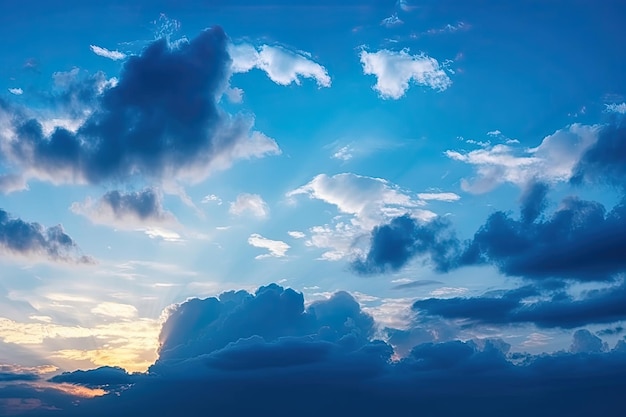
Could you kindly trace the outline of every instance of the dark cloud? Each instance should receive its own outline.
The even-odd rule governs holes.
[[[433,285],[442,284],[442,282],[441,281],[431,280],[418,280],[414,281],[398,284],[392,287],[392,289],[397,290],[416,288]]]
[[[584,281],[609,280],[615,275],[626,270],[626,259],[623,255],[626,251],[626,208],[625,201],[620,202],[609,212],[599,203],[571,197],[562,201],[561,206],[549,219],[530,223],[524,220],[516,220],[503,212],[494,212],[475,235],[471,242],[459,259],[458,265],[489,263],[496,265],[500,271],[507,275],[539,280],[555,278]]]
[[[4,149],[3,154],[8,163],[21,168],[26,174],[55,182],[85,182],[121,181],[137,175],[168,180],[184,178],[194,182],[203,179],[210,170],[225,168],[236,159],[256,157],[279,152],[274,141],[257,132],[250,133],[253,118],[242,115],[230,116],[218,107],[218,100],[228,81],[231,61],[226,49],[227,38],[221,28],[215,27],[204,31],[192,40],[171,45],[164,38],[153,42],[139,55],[129,57],[125,62],[118,82],[107,85],[101,74],[91,77],[80,76],[79,72],[57,74],[56,84],[67,92],[56,94],[59,101],[70,107],[75,107],[73,103],[88,104],[93,110],[74,133],[59,126],[47,137],[40,122],[5,104],[2,111],[10,114],[18,140],[13,141],[10,149]]]
[[[587,182],[597,182],[606,183],[624,189],[626,182],[626,121],[622,116],[618,120],[608,124],[600,131],[597,142],[588,149],[583,155],[574,169],[571,182],[575,184],[581,184]]]
[[[543,212],[546,207],[546,196],[549,189],[547,184],[540,182],[535,182],[530,184],[522,195],[520,213],[522,222],[527,223],[531,223],[535,221],[539,215]]]
[[[626,386],[626,344],[618,344],[614,350],[598,349],[596,336],[583,332],[575,333],[572,351],[537,356],[510,354],[509,345],[501,340],[455,341],[417,344],[402,360],[391,361],[393,350],[387,343],[373,340],[372,321],[349,294],[343,292],[305,308],[301,294],[271,283],[252,294],[242,291],[225,293],[216,298],[190,300],[173,309],[163,327],[159,360],[148,373],[129,376],[119,368],[107,368],[62,374],[59,381],[100,387],[132,380],[132,385],[99,398],[68,402],[65,396],[54,396],[43,388],[36,398],[48,406],[38,408],[29,415],[106,416],[112,415],[197,416],[213,414],[223,416],[262,415],[282,416],[355,415],[406,414],[408,410],[416,410],[425,415],[470,415],[495,416],[611,415],[623,404],[622,393]],[[21,406],[20,398],[33,398],[33,390],[16,386],[0,388],[0,398],[12,398],[11,404]],[[529,296],[531,289],[519,290],[518,298]],[[61,409],[52,411],[50,404]]]
[[[466,319],[473,323],[498,324],[532,323],[539,327],[550,328],[550,327],[573,328],[591,324],[611,323],[626,319],[626,283],[588,291],[579,298],[575,299],[561,291],[554,292],[549,296],[545,295],[537,300],[542,293],[531,286],[505,291],[499,294],[487,294],[478,297],[441,299],[433,298],[416,301],[412,307],[426,315],[454,319]]]
[[[365,258],[355,260],[351,265],[352,269],[360,274],[375,274],[396,271],[406,265],[409,260],[416,256],[426,256],[433,263],[436,270],[443,272],[449,270],[452,266],[451,262],[458,248],[459,242],[449,230],[449,224],[440,218],[424,224],[420,224],[407,214],[393,219],[389,223],[375,227],[371,235],[371,246]]]
[[[266,341],[274,341],[282,337],[296,337],[313,336],[318,340],[356,346],[361,345],[371,337],[374,331],[374,321],[370,316],[362,312],[359,305],[352,296],[344,292],[338,292],[329,299],[315,302],[305,309],[303,295],[291,289],[285,289],[275,284],[259,288],[253,295],[243,291],[222,293],[219,298],[197,299],[189,300],[172,310],[162,329],[160,337],[160,362],[198,356],[219,350],[241,339],[259,337]]]
[[[68,383],[80,385],[90,388],[101,388],[110,390],[120,386],[130,385],[134,382],[133,376],[129,374],[122,368],[116,367],[105,366],[99,368],[85,371],[81,370],[70,372],[64,372],[51,378],[49,382],[60,383]]]
[[[603,329],[597,332],[597,334],[601,336],[610,335],[618,335],[624,332],[624,327],[620,326],[615,326],[617,327]]]
[[[123,192],[117,190],[109,191],[96,201],[89,199],[82,203],[74,203],[71,207],[72,211],[86,216],[96,223],[103,223],[124,226],[134,226],[145,224],[175,223],[176,221],[173,214],[163,209],[161,196],[159,192],[152,188],[145,188],[143,191]]]
[[[604,342],[597,336],[593,334],[586,329],[578,329],[574,334],[572,343],[570,347],[570,351],[574,353],[599,353],[608,350],[608,345]]]
[[[18,255],[37,258],[45,258],[49,260],[56,261],[82,263],[94,263],[93,259],[87,256],[80,255],[78,247],[71,237],[65,233],[61,225],[54,226],[46,228],[39,224],[26,222],[19,218],[13,218],[5,211],[0,208],[0,249],[7,254]]]
[[[41,377],[37,374],[33,373],[24,373],[4,372],[0,372],[0,382],[5,382],[28,381],[36,381]]]

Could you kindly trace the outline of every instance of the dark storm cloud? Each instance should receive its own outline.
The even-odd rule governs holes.
[[[542,280],[553,278],[584,281],[605,280],[611,279],[614,275],[626,270],[626,259],[623,255],[626,251],[626,202],[622,201],[609,212],[599,203],[571,197],[562,201],[560,208],[547,219],[530,223],[523,220],[516,220],[503,212],[493,213],[479,230],[459,260],[459,265],[490,263],[495,265],[506,275]]]
[[[352,269],[360,274],[376,274],[396,271],[406,265],[408,261],[417,256],[425,256],[429,258],[437,271],[444,272],[452,267],[451,261],[458,248],[459,241],[450,233],[448,223],[441,219],[437,219],[422,225],[408,215],[393,218],[390,223],[375,227],[371,234],[371,246],[365,258],[354,261],[351,265]]]
[[[140,55],[131,57],[125,62],[118,82],[106,84],[103,76],[81,77],[75,72],[57,74],[55,82],[67,92],[57,94],[57,100],[66,106],[75,107],[72,103],[89,103],[93,110],[74,133],[59,126],[47,137],[39,121],[25,116],[25,112],[3,105],[3,112],[10,115],[17,138],[3,153],[8,163],[21,168],[28,174],[56,182],[95,182],[123,180],[136,175],[169,180],[180,176],[193,180],[202,179],[209,170],[227,167],[234,159],[255,157],[278,152],[277,143],[257,132],[250,133],[252,118],[241,115],[230,116],[218,107],[218,101],[230,75],[231,61],[226,49],[227,38],[222,29],[216,27],[205,30],[189,42],[180,42],[173,47],[164,38],[153,42]]]
[[[622,283],[611,287],[587,291],[579,298],[575,299],[562,292],[555,292],[537,301],[531,298],[541,295],[539,291],[531,286],[505,291],[499,294],[487,294],[478,297],[441,299],[433,298],[416,301],[412,307],[426,316],[436,316],[451,319],[466,319],[473,323],[498,324],[502,325],[518,323],[532,323],[539,327],[550,328],[554,327],[567,328],[573,328],[591,324],[611,323],[626,319],[626,284]]]
[[[31,373],[24,373],[4,372],[0,372],[0,382],[5,382],[28,381],[36,381],[41,377],[37,374]]]
[[[348,293],[339,293],[329,299],[304,306],[302,294],[271,284],[251,294],[244,291],[223,293],[219,298],[189,300],[171,311],[162,331],[160,357],[149,373],[132,375],[133,385],[99,398],[69,403],[65,397],[54,398],[43,389],[38,397],[62,409],[53,411],[39,408],[30,415],[105,416],[115,415],[190,416],[214,415],[227,416],[264,415],[281,416],[357,415],[370,416],[406,414],[409,409],[425,415],[538,416],[569,415],[573,416],[610,415],[623,404],[622,393],[626,386],[626,344],[620,343],[611,351],[595,336],[584,330],[574,334],[572,351],[538,356],[508,353],[510,346],[501,340],[457,341],[418,344],[401,360],[391,361],[393,351],[387,343],[373,340],[373,322]],[[64,374],[63,381],[96,386],[126,381],[126,374],[117,368],[101,368],[93,371]],[[10,395],[14,399],[32,397],[33,389],[0,387],[0,399]],[[527,298],[534,291],[525,288],[509,298]]]
[[[54,226],[47,228],[35,222],[30,223],[18,218],[13,218],[5,211],[0,208],[0,249],[6,254],[27,256],[30,257],[43,257],[53,261],[57,261],[83,263],[91,263],[94,261],[89,257],[79,255],[79,250],[73,239],[65,233],[61,225]]]
[[[122,368],[116,367],[105,366],[99,368],[85,371],[79,370],[71,372],[65,372],[51,378],[49,382],[60,383],[68,383],[80,385],[92,388],[103,388],[110,389],[118,386],[130,384],[134,382],[133,376],[129,374]]]
[[[574,169],[571,182],[575,184],[580,184],[586,182],[600,182],[609,184],[624,189],[626,184],[626,120],[622,117],[617,121],[609,124],[603,128],[600,132],[597,142],[588,149],[583,155]]]

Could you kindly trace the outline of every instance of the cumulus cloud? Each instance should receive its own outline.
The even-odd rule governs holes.
[[[351,263],[352,269],[361,274],[374,274],[397,271],[408,263],[408,261],[416,256],[426,256],[432,261],[437,271],[444,272],[450,269],[457,253],[459,243],[455,236],[450,233],[448,224],[439,218],[424,224],[420,224],[408,215],[393,218],[390,223],[375,227],[371,234],[371,242],[369,250],[364,258],[357,259]]]
[[[626,356],[619,343],[613,350],[598,349],[594,336],[580,332],[573,339],[579,350],[537,355],[511,353],[509,344],[499,339],[418,343],[402,359],[391,361],[393,351],[388,344],[372,339],[374,332],[373,320],[349,294],[340,292],[325,300],[315,302],[305,308],[301,293],[273,284],[260,288],[253,294],[243,291],[230,291],[206,300],[192,299],[171,309],[161,332],[160,357],[147,374],[131,376],[133,385],[113,395],[73,403],[57,400],[66,415],[98,415],[143,414],[200,416],[210,411],[225,415],[246,415],[251,413],[282,416],[293,415],[294,409],[308,416],[348,409],[354,413],[366,416],[377,414],[383,408],[387,413],[401,414],[408,409],[430,410],[446,416],[463,414],[499,416],[504,408],[511,417],[524,416],[541,411],[549,414],[564,413],[571,415],[610,414],[622,404]],[[101,368],[92,371],[64,374],[60,380],[91,386],[123,384],[130,379],[121,369]],[[26,397],[32,392],[15,390],[9,392],[3,387],[0,396]]]
[[[618,274],[626,271],[626,263],[621,255],[626,249],[626,202],[622,201],[609,212],[599,203],[570,197],[563,200],[560,207],[550,216],[543,220],[529,222],[538,215],[537,201],[531,202],[522,208],[522,219],[518,220],[511,218],[509,214],[499,211],[490,215],[486,222],[476,233],[460,259],[460,264],[478,264],[488,262],[494,264],[504,274],[538,280],[548,280],[553,278],[583,281],[609,280]],[[543,198],[542,192],[533,197],[540,202]]]
[[[153,42],[139,55],[130,57],[124,63],[118,82],[106,86],[98,79],[75,79],[65,87],[69,97],[87,97],[93,109],[74,131],[58,126],[47,135],[40,121],[29,116],[28,111],[1,103],[0,118],[8,125],[1,132],[0,153],[6,162],[20,170],[21,176],[59,183],[97,183],[127,180],[139,176],[159,181],[178,181],[199,182],[215,170],[228,168],[234,161],[281,153],[276,142],[259,132],[252,131],[253,119],[243,114],[229,115],[218,106],[218,100],[229,82],[231,61],[227,51],[227,38],[220,27],[203,30],[195,39],[173,45],[163,38]],[[61,86],[66,80],[58,77]]]
[[[402,25],[404,22],[399,18],[397,13],[394,13],[394,14],[386,18],[381,21],[381,25],[385,26],[385,27],[389,28]]]
[[[88,198],[82,203],[74,202],[70,209],[75,213],[85,216],[95,223],[109,225],[126,229],[133,229],[142,226],[175,224],[176,220],[173,214],[163,209],[161,196],[158,190],[151,188],[147,188],[141,191],[125,192],[115,190],[107,192],[103,196],[96,200]]]
[[[287,198],[294,198],[301,195],[305,195],[312,199],[317,199],[335,206],[341,214],[334,219],[334,224],[315,226],[310,229],[311,237],[306,242],[309,246],[327,249],[322,255],[321,259],[334,261],[361,254],[363,248],[359,241],[365,241],[374,227],[391,219],[408,213],[418,220],[429,221],[437,216],[432,211],[422,208],[426,202],[384,179],[357,175],[350,173],[344,173],[331,176],[321,174],[315,177],[308,183],[287,193]]]
[[[202,203],[207,204],[213,202],[214,202],[218,205],[222,205],[222,203],[223,203],[221,198],[214,194],[210,194],[203,197],[202,202]]]
[[[444,91],[453,83],[437,60],[424,54],[411,55],[408,50],[394,51],[384,49],[373,53],[363,50],[360,55],[361,64],[365,75],[376,75],[377,81],[373,88],[384,99],[398,99],[404,96],[409,87],[411,82],[439,91]]]
[[[101,47],[94,45],[90,45],[91,51],[97,55],[113,60],[121,60],[126,58],[126,54],[116,50],[111,50]]]
[[[264,71],[273,82],[280,85],[301,84],[301,77],[314,79],[319,87],[331,87],[331,79],[324,67],[312,60],[309,54],[291,51],[280,46],[263,45],[257,48],[251,44],[231,44],[228,49],[232,60],[232,72],[237,73],[244,73],[256,68]]]
[[[295,239],[301,239],[307,236],[306,235],[306,234],[302,232],[298,231],[289,231],[287,232],[289,236]]]
[[[259,218],[266,218],[269,214],[269,208],[267,204],[260,195],[256,194],[243,193],[238,195],[235,201],[230,203],[229,212],[234,215],[240,216],[247,213]]]
[[[597,125],[588,125],[574,124],[544,138],[541,144],[534,148],[521,150],[516,147],[500,144],[489,147],[468,152],[462,152],[449,150],[444,153],[451,159],[469,164],[476,168],[476,177],[470,180],[463,179],[461,184],[462,190],[474,193],[482,193],[490,191],[499,185],[505,183],[512,183],[524,188],[528,183],[537,180],[549,183],[569,180],[574,174],[574,170],[578,162],[585,152],[597,141],[601,127]]]
[[[109,390],[116,387],[127,386],[134,382],[133,376],[129,374],[123,368],[117,367],[105,366],[85,371],[81,370],[70,372],[64,372],[51,378],[50,381],[56,383],[68,383],[80,385],[90,388],[103,388]]]
[[[23,90],[20,88],[9,88],[8,90],[11,94],[16,95],[21,95],[23,94]]]
[[[87,264],[95,263],[92,258],[81,254],[77,245],[71,237],[67,235],[61,225],[53,226],[47,228],[35,222],[27,222],[19,218],[13,218],[5,211],[0,209],[0,251],[6,256],[20,256],[35,260],[47,260],[57,262],[63,262]]]
[[[256,256],[255,259],[261,259],[271,257],[276,257],[278,258],[285,257],[287,250],[291,247],[283,241],[271,240],[266,238],[258,234],[252,234],[248,239],[248,243],[252,246],[260,248],[267,249],[269,253],[261,255]]]

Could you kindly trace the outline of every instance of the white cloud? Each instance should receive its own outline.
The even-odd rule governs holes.
[[[243,193],[238,195],[235,201],[230,203],[229,213],[240,216],[246,213],[249,213],[256,217],[261,218],[267,217],[269,213],[269,207],[259,194],[253,194]]]
[[[384,99],[399,99],[407,92],[410,82],[443,92],[453,83],[437,60],[422,53],[415,55],[410,55],[407,48],[397,52],[384,49],[374,53],[363,50],[360,55],[364,75],[376,75],[377,81],[373,88]]]
[[[223,202],[222,201],[217,195],[213,194],[209,194],[203,198],[201,202],[205,204],[207,204],[213,202],[214,202],[218,205],[222,205]]]
[[[436,213],[422,208],[426,202],[401,189],[397,186],[383,179],[358,175],[350,173],[342,173],[331,177],[321,173],[307,184],[286,194],[289,199],[301,195],[306,195],[310,198],[320,200],[335,206],[341,215],[334,217],[332,224],[319,225],[310,228],[310,238],[305,242],[307,246],[326,249],[319,259],[333,261],[363,253],[369,243],[369,234],[374,227],[393,218],[407,213],[422,221],[429,221],[436,217]]]
[[[459,296],[469,291],[468,288],[458,287],[441,287],[430,292],[430,295],[436,297]]]
[[[419,193],[418,198],[425,200],[432,200],[448,202],[458,201],[460,198],[460,196],[454,193],[448,192],[442,192],[440,193]]]
[[[103,316],[110,317],[125,319],[131,319],[137,317],[138,313],[137,309],[133,306],[128,304],[124,304],[113,302],[101,302],[95,307],[91,309],[91,313],[94,314]]]
[[[337,159],[344,161],[347,161],[353,158],[353,154],[354,150],[352,149],[350,145],[346,145],[337,150],[332,156],[332,158]]]
[[[319,87],[331,87],[331,79],[324,67],[310,59],[310,55],[306,53],[291,51],[279,46],[273,46],[263,45],[257,49],[253,46],[249,44],[232,44],[229,48],[229,52],[233,61],[231,69],[235,73],[244,73],[256,68],[265,72],[272,81],[280,85],[288,85],[294,83],[299,86],[301,82],[301,77],[306,78],[314,79],[317,83]]]
[[[381,25],[388,27],[388,28],[401,25],[404,23],[398,16],[396,12],[394,14],[386,18],[381,21]]]
[[[305,237],[306,236],[305,233],[304,233],[300,231],[289,231],[287,232],[290,237],[297,239],[301,239]]]
[[[489,136],[496,137],[502,135],[502,132],[496,129],[496,130],[491,131],[487,132],[488,137]]]
[[[9,88],[8,91],[12,94],[17,95],[21,95],[23,94],[23,90],[20,88]]]
[[[90,47],[91,51],[97,55],[113,60],[121,60],[125,58],[126,58],[126,54],[116,50],[112,51],[95,45],[90,45]]]
[[[463,179],[461,185],[464,191],[475,193],[482,193],[487,192],[504,183],[511,183],[523,187],[530,181],[537,179],[549,182],[568,181],[571,177],[573,169],[587,148],[596,142],[599,129],[599,125],[589,125],[573,124],[544,138],[540,145],[534,148],[520,150],[511,146],[499,144],[489,148],[475,150],[470,152],[446,151],[445,153],[449,158],[469,164],[476,167],[476,177],[470,181]]]
[[[611,104],[605,104],[605,110],[606,112],[610,112],[622,114],[626,114],[626,102],[624,102],[619,104],[615,103]]]
[[[252,246],[259,248],[267,249],[269,253],[256,256],[255,259],[261,259],[271,257],[285,257],[287,251],[290,247],[286,242],[280,241],[267,239],[259,234],[252,234],[248,239],[248,243]]]

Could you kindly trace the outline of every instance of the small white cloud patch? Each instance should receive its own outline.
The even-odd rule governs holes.
[[[126,58],[126,54],[116,50],[111,50],[101,47],[94,45],[90,45],[91,51],[97,55],[113,60],[121,60]]]
[[[23,94],[23,90],[20,88],[9,88],[8,91],[12,94],[17,95],[21,95]]]
[[[305,237],[306,236],[305,233],[304,233],[300,231],[288,231],[288,235],[293,238],[297,239],[301,239]]]
[[[261,218],[267,217],[269,213],[269,207],[259,194],[253,194],[243,193],[238,195],[235,201],[230,203],[229,212],[234,215],[240,216],[246,213],[251,214],[256,217]]]
[[[252,246],[259,248],[267,249],[269,253],[256,256],[255,259],[261,259],[271,257],[285,257],[287,251],[290,247],[288,244],[282,241],[268,239],[256,233],[251,235],[248,239],[248,243]]]
[[[454,193],[448,192],[443,192],[441,193],[419,193],[418,198],[426,201],[431,200],[449,202],[458,201],[460,198],[460,196]]]
[[[285,48],[278,46],[261,45],[258,49],[249,44],[234,44],[229,47],[229,53],[232,59],[232,71],[235,73],[244,73],[256,68],[263,70],[274,83],[281,85],[289,85],[293,83],[300,85],[301,81],[301,77],[306,78],[314,79],[317,83],[319,87],[331,87],[331,79],[327,71],[324,67],[310,59],[309,54],[291,51]]]
[[[415,55],[410,55],[407,48],[397,52],[384,49],[374,53],[363,50],[360,55],[364,75],[374,75],[378,78],[373,88],[384,99],[399,99],[407,92],[410,81],[438,91],[444,91],[453,83],[437,60],[422,53]]]
[[[618,104],[617,103],[609,104],[605,104],[605,111],[608,112],[623,114],[626,114],[626,102]]]

